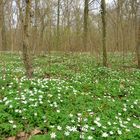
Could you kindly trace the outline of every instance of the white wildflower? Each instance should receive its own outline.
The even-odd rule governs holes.
[[[118,113],[119,116],[121,116],[121,113]]]
[[[94,120],[99,121],[100,121],[100,118],[98,117]]]
[[[78,131],[77,130],[77,129],[74,125],[74,128],[73,126],[71,130],[74,132]]]
[[[73,117],[73,113],[72,115],[70,112],[69,117]]]
[[[84,122],[87,122],[89,120],[86,118],[85,117]]]
[[[57,126],[58,131],[59,130],[62,130],[62,127],[61,126]]]
[[[108,135],[105,131],[102,135],[102,137],[108,137]]]
[[[126,129],[127,132],[130,132],[130,129]]]
[[[85,138],[83,134],[81,134],[80,137],[80,139],[84,139]]]
[[[95,129],[94,127],[90,127],[90,128],[93,132]]]
[[[16,114],[19,110],[17,109],[15,109]]]
[[[56,138],[56,134],[53,132],[50,134],[52,139]]]
[[[127,121],[131,121],[131,119],[129,118],[127,118]]]
[[[5,97],[4,96],[3,101],[5,101],[9,98]]]
[[[88,129],[89,126],[87,124],[83,126],[85,127],[84,128]]]
[[[113,135],[113,131],[108,132],[112,135]]]
[[[65,136],[69,136],[70,132],[68,131],[67,130],[64,134]]]
[[[57,110],[57,113],[60,113],[60,110]]]
[[[66,126],[66,129],[70,130],[71,127],[70,126]]]
[[[88,140],[92,140],[94,138],[92,136],[88,136]]]
[[[136,125],[137,124],[133,123],[133,126],[136,127]]]
[[[100,127],[102,126],[101,123],[97,123],[97,126]]]
[[[93,115],[94,115],[94,112],[91,112],[88,114]]]
[[[48,122],[46,121],[48,120],[44,120],[44,123]]]
[[[34,116],[37,116],[37,113],[34,113]]]
[[[133,105],[130,106],[133,110],[134,106]]]
[[[137,105],[139,103],[136,101],[134,101],[134,104]]]
[[[79,113],[76,115],[80,116],[83,114]]]
[[[76,122],[74,121],[76,120],[71,120],[72,123]]]
[[[124,109],[122,110],[126,112],[128,110],[126,108],[122,108]]]
[[[9,123],[13,124],[14,121],[13,120],[9,120]]]
[[[121,130],[119,130],[117,131],[120,136],[122,134]]]
[[[107,127],[106,126],[102,126],[102,128],[107,129]]]
[[[18,126],[14,125],[13,124],[13,128],[16,128]]]
[[[109,126],[110,124],[111,126],[111,122],[107,122]]]
[[[9,108],[13,108],[13,105],[10,105]]]

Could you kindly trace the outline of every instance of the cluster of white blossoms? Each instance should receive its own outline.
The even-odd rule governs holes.
[[[122,99],[120,99],[107,92],[102,95],[104,96],[96,96],[96,93],[93,94],[92,91],[86,91],[78,90],[79,86],[84,87],[88,89],[90,85],[89,80],[87,77],[87,73],[79,74],[72,76],[68,82],[68,80],[59,78],[37,78],[29,80],[24,76],[19,79],[18,77],[14,77],[7,87],[5,86],[1,87],[1,92],[4,94],[0,100],[0,104],[2,104],[6,110],[8,110],[12,115],[12,113],[20,118],[22,120],[18,121],[12,117],[8,117],[7,122],[12,130],[18,130],[18,126],[21,121],[30,122],[30,118],[35,120],[31,122],[35,122],[40,119],[39,123],[51,128],[48,135],[52,139],[57,139],[58,134],[62,134],[66,139],[76,134],[78,135],[80,139],[92,140],[96,136],[104,138],[110,138],[116,136],[123,136],[123,134],[128,134],[134,129],[140,129],[139,118],[136,111],[139,111],[140,107],[140,99],[128,99],[125,97]],[[95,86],[94,88],[100,89],[100,79],[94,79],[94,83],[91,84]],[[120,79],[114,78],[109,80],[108,84],[114,81],[121,82],[121,76]],[[51,126],[47,126],[51,121],[51,119],[55,119],[56,123]],[[112,112],[107,111],[105,116],[103,116],[103,111],[107,108],[111,109]],[[126,88],[125,92],[129,93],[133,92],[134,88],[130,87],[128,92]],[[14,72],[22,72],[22,68],[17,68]],[[40,68],[36,68],[37,73],[44,72]],[[120,92],[125,87],[121,85],[120,89],[116,91]],[[15,89],[15,85],[19,85],[19,89]],[[118,106],[118,109],[114,111],[114,106]],[[6,70],[9,71],[14,70],[14,68],[8,69]],[[87,102],[83,102],[85,98],[88,98]],[[112,72],[114,76],[118,72]],[[81,100],[78,103],[79,98],[77,98],[81,96]],[[82,81],[88,81],[88,82],[83,84]],[[61,120],[58,120],[59,124],[57,123],[57,119],[61,118]],[[88,66],[84,68],[88,70]],[[7,80],[5,76],[3,80]],[[78,104],[82,101],[82,105]],[[74,105],[78,102],[77,106]],[[76,87],[78,84],[78,88]],[[114,90],[114,86],[112,89]],[[54,116],[52,115],[54,112]],[[129,110],[131,113],[130,115]],[[111,70],[108,71],[111,72]]]
[[[100,118],[98,116],[94,121],[95,124],[99,127],[103,126],[102,125],[100,122]]]
[[[13,120],[9,120],[9,123],[13,125],[12,126],[14,129],[17,128],[16,123],[15,125]]]

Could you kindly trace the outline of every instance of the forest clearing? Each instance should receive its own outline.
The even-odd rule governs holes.
[[[20,59],[19,55],[7,54],[1,56],[0,60],[3,60],[0,71],[0,91],[1,95],[0,106],[0,132],[1,138],[7,136],[14,136],[22,132],[26,132],[30,136],[34,134],[35,129],[40,135],[32,138],[31,140],[46,140],[51,138],[77,140],[83,137],[83,139],[106,139],[104,138],[113,139],[140,139],[140,132],[139,134],[140,127],[140,71],[136,68],[124,70],[116,69],[116,65],[120,65],[121,59],[119,61],[117,57],[112,59],[112,64],[114,68],[99,67],[95,60],[95,58],[88,54],[74,55],[63,55],[54,53],[50,57],[46,56],[34,57],[34,78],[30,80],[25,77],[25,71],[23,71],[24,67]],[[125,64],[129,64],[132,60],[132,55],[127,57]],[[27,136],[23,133],[23,137]]]
[[[140,0],[45,0],[0,0],[0,140],[49,140],[53,139],[58,140],[140,140]]]

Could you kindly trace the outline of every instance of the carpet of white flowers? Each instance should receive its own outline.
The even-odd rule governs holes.
[[[36,129],[41,131],[41,135],[38,135],[30,137],[31,140],[48,140],[52,139],[61,140],[105,140],[103,139],[112,140],[140,140],[140,70],[136,69],[127,70],[117,69],[116,64],[117,59],[112,60],[112,68],[105,68],[96,63],[95,62],[94,58],[89,55],[84,54],[74,55],[59,55],[55,54],[50,56],[44,56],[34,57],[34,75],[32,79],[28,80],[25,76],[25,71],[23,67],[22,60],[19,55],[11,54],[1,54],[0,59],[1,63],[0,64],[0,139],[7,138],[13,136],[17,136],[21,131],[29,134]],[[131,63],[131,58],[127,58],[126,63]]]

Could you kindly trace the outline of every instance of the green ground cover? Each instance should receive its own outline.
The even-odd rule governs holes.
[[[22,61],[19,55],[1,54],[0,59],[1,63],[0,64],[0,140],[11,136],[15,136],[22,132],[29,134],[36,129],[41,131],[42,135],[38,135],[30,137],[31,140],[48,140],[52,139],[61,140],[77,140],[81,139],[88,140],[100,140],[104,139],[111,140],[140,140],[140,70],[133,68],[120,69],[119,67],[122,63],[121,57],[116,56],[112,57],[110,55],[110,61],[112,65],[112,68],[104,68],[98,63],[94,63],[96,62],[95,58],[87,54],[74,54],[76,55],[68,54],[63,55],[61,54],[53,54],[50,56],[39,56],[34,58],[34,79],[28,80],[25,76]],[[133,65],[132,63],[133,57],[129,56],[124,61],[125,64]]]

